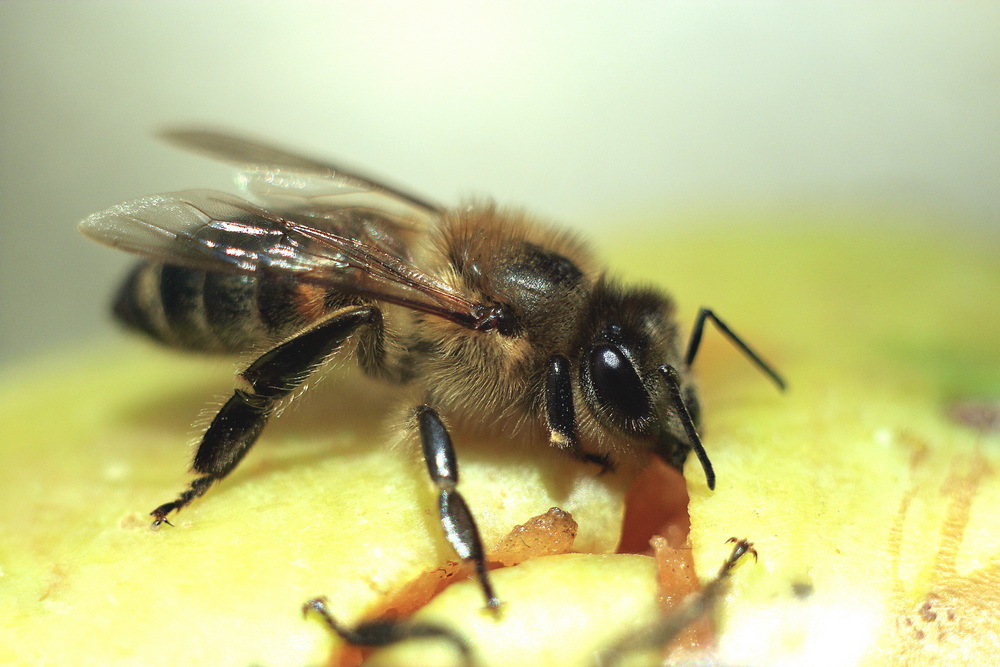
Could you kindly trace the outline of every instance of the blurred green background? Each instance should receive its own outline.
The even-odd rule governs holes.
[[[0,367],[111,334],[106,304],[129,258],[86,241],[75,230],[76,220],[128,198],[190,187],[231,188],[228,168],[158,144],[152,131],[173,124],[199,124],[239,130],[323,157],[341,158],[448,203],[468,194],[488,194],[587,230],[594,239],[621,239],[635,219],[670,226],[711,218],[754,225],[763,212],[822,208],[891,210],[925,233],[969,235],[1000,250],[1000,6],[994,3],[708,3],[450,2],[281,3],[3,2],[0,16]],[[837,225],[836,214],[817,221],[804,214],[800,224]]]

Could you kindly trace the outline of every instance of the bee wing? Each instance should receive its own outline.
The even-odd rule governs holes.
[[[442,211],[442,207],[426,199],[363,174],[355,169],[314,160],[287,152],[279,148],[233,135],[206,130],[185,130],[167,130],[159,135],[173,144],[242,166],[237,175],[237,183],[252,198],[267,208],[295,212],[319,218],[337,216],[342,210],[379,211],[391,225],[414,228],[428,225]]]
[[[344,291],[413,308],[464,324],[474,323],[484,307],[468,299],[452,287],[416,268],[403,254],[380,246],[378,239],[352,237],[316,227],[307,219],[279,215],[234,196],[219,192],[194,190],[151,196],[124,203],[88,217],[80,223],[81,232],[96,241],[155,260],[210,271],[245,274],[270,273],[297,276],[303,280],[330,286]]]

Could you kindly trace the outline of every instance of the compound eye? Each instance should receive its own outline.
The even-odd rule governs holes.
[[[619,346],[610,344],[599,344],[592,348],[590,355],[590,379],[597,398],[601,403],[612,410],[617,416],[634,423],[649,417],[651,413],[651,408],[649,395],[632,363]]]

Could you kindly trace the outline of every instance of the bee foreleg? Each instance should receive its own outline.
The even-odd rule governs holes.
[[[472,650],[468,642],[454,631],[440,625],[429,623],[416,623],[393,618],[377,619],[360,623],[352,628],[348,627],[337,621],[327,609],[325,598],[321,597],[308,601],[303,608],[304,615],[312,610],[319,614],[329,629],[349,644],[354,646],[377,647],[387,646],[411,639],[428,638],[441,638],[451,643],[462,657],[464,666],[474,665]]]
[[[151,512],[156,526],[166,521],[167,514],[182,508],[205,493],[211,485],[231,472],[254,444],[274,410],[276,402],[297,388],[339,348],[350,335],[363,325],[381,326],[381,312],[375,306],[354,306],[337,311],[318,324],[268,350],[239,375],[240,385],[216,415],[202,438],[191,469],[201,475],[176,500],[162,505]]]
[[[685,365],[690,368],[699,348],[706,320],[711,320],[723,335],[739,349],[765,374],[777,385],[780,390],[784,390],[786,386],[784,381],[773,368],[756,353],[731,329],[708,308],[702,307],[699,311],[690,337],[685,358]]]
[[[570,364],[566,357],[556,354],[547,359],[547,376],[545,393],[546,421],[550,436],[550,445],[566,451],[575,458],[601,466],[603,472],[614,469],[610,458],[604,455],[588,453],[582,449],[577,436],[577,425],[573,397]]]
[[[427,405],[417,407],[416,414],[424,457],[431,479],[439,490],[438,501],[441,523],[447,539],[461,559],[473,562],[489,608],[495,610],[501,605],[493,590],[488,574],[482,540],[472,515],[462,495],[457,491],[458,475],[457,460],[447,429],[435,411]]]

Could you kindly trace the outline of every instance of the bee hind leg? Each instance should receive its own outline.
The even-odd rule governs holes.
[[[274,410],[277,402],[302,385],[311,374],[326,362],[359,327],[369,324],[379,336],[382,330],[382,312],[375,306],[352,306],[333,312],[324,320],[265,352],[239,375],[239,387],[216,415],[202,438],[191,469],[200,475],[175,500],[160,506],[151,512],[154,527],[168,522],[166,517],[204,494],[213,483],[223,478],[233,470],[254,444]]]

